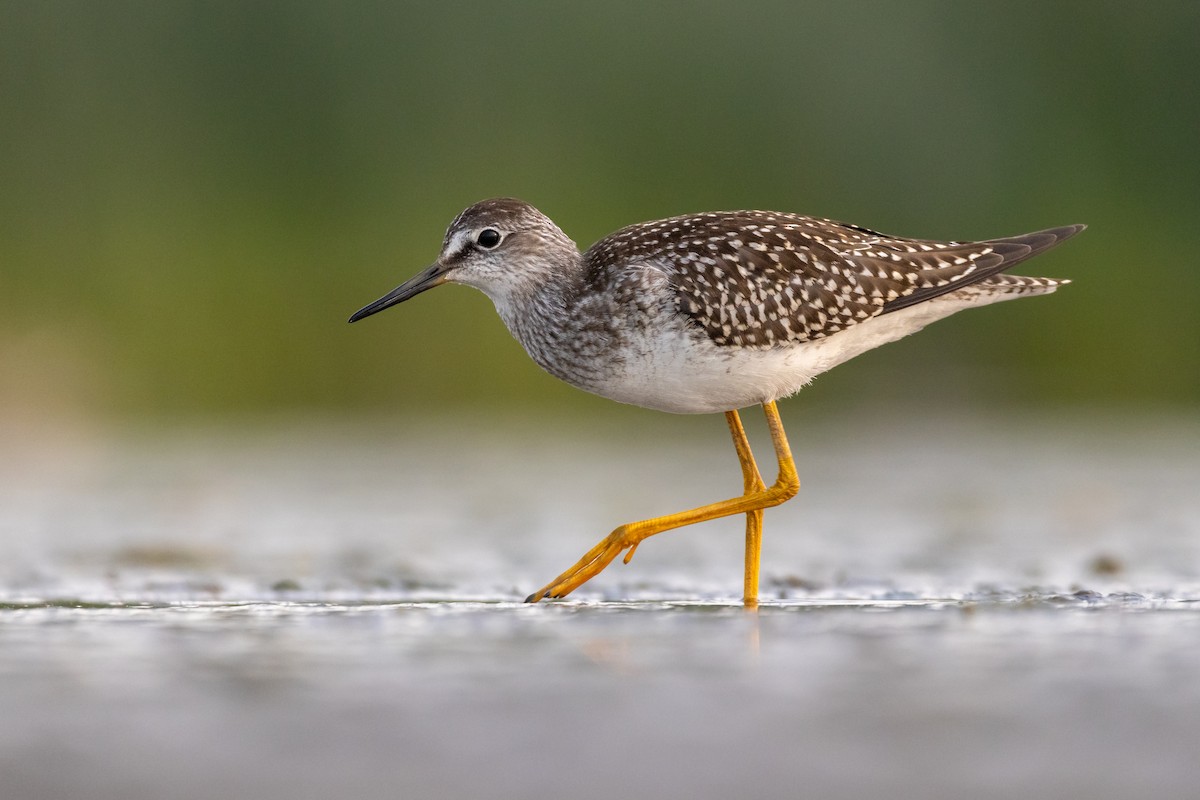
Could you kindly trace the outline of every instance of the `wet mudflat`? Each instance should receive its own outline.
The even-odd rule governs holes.
[[[796,502],[767,513],[763,606],[756,615],[740,609],[740,522],[731,519],[655,538],[565,602],[532,606],[519,602],[618,522],[723,497],[741,481],[717,420],[671,422],[660,438],[514,422],[499,433],[431,424],[418,436],[297,425],[252,433],[201,431],[19,445],[0,482],[0,780],[5,798],[309,797],[767,796],[951,798],[1189,796],[1200,789],[1200,492],[1200,435],[1181,420],[1026,422],[1018,432],[981,419],[906,426],[904,433],[853,429],[854,449],[837,427],[792,437],[804,486]]]

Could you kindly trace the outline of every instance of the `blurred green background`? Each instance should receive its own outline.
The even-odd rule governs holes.
[[[882,403],[1176,408],[1200,402],[1200,279],[1195,244],[1200,238],[1200,2],[806,3],[795,2],[652,4],[291,2],[1,2],[0,44],[0,409],[11,418],[71,416],[107,420],[515,406],[590,412],[605,405],[541,374],[504,330],[484,296],[462,287],[446,287],[356,326],[345,317],[434,259],[446,225],[462,207],[490,195],[516,195],[537,204],[583,246],[627,223],[692,211],[754,207],[830,216],[904,236],[982,238],[1083,221],[1091,230],[1024,270],[1076,281],[1057,295],[960,315],[823,377],[810,401],[841,409]]]

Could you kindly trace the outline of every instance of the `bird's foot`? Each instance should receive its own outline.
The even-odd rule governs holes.
[[[647,534],[639,535],[632,525],[624,525],[617,528],[608,536],[585,554],[578,562],[546,586],[526,598],[526,602],[535,603],[544,598],[556,599],[564,597],[601,572],[623,551],[628,550],[623,560],[626,564],[631,560],[638,546]]]

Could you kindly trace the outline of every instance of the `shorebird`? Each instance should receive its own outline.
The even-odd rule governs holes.
[[[735,514],[747,514],[743,598],[747,607],[757,604],[763,509],[784,503],[798,492],[799,480],[775,401],[794,394],[816,376],[861,353],[907,335],[960,310],[1024,296],[1050,293],[1069,281],[1008,275],[1006,270],[1078,233],[1086,226],[1072,225],[1028,234],[969,242],[944,242],[890,236],[855,225],[789,213],[746,211],[699,213],[632,225],[606,236],[584,252],[549,218],[524,200],[497,197],[469,206],[449,224],[437,262],[349,318],[352,323],[446,282],[479,288],[492,300],[504,324],[539,366],[575,387],[621,402],[678,414],[724,413],[743,473],[743,495],[687,511],[621,525],[527,601],[564,597],[597,574],[622,553],[627,564],[644,538],[667,530]],[[751,452],[737,409],[757,405],[763,408],[778,464],[778,479],[766,487]]]

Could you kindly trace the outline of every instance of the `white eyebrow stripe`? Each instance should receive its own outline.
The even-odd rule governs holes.
[[[446,244],[444,250],[445,258],[451,260],[456,259],[463,255],[465,251],[471,247],[473,233],[468,231],[456,231],[453,236]]]

